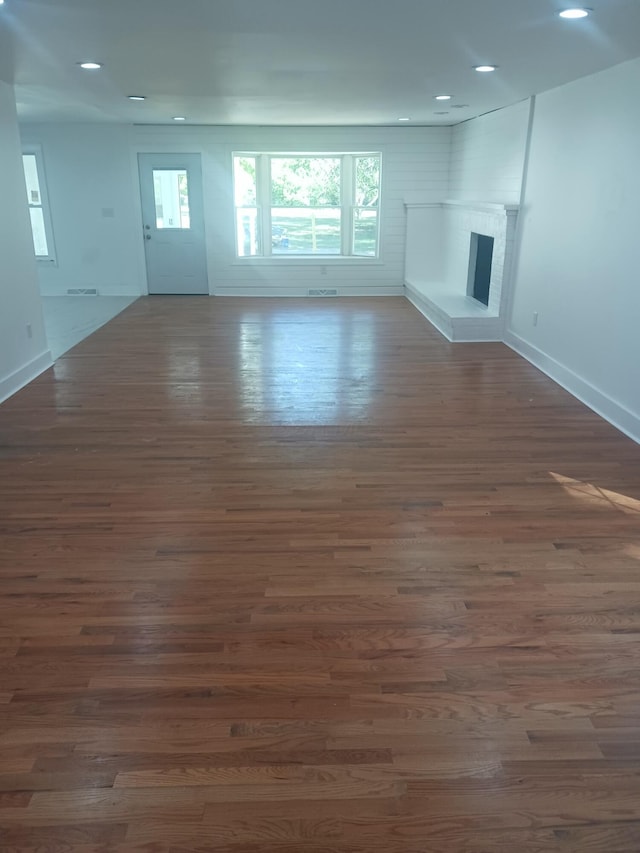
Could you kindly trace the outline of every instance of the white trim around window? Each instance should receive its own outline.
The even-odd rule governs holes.
[[[26,188],[36,260],[40,263],[56,264],[56,255],[43,155],[41,147],[36,145],[23,145],[22,152]]]
[[[380,152],[295,152],[235,151],[232,156],[236,245],[236,263],[315,263],[349,262],[380,263],[380,208],[382,156]],[[295,166],[312,169],[305,161],[325,161],[326,165],[317,163],[315,169],[332,176],[327,179],[327,192],[301,190],[298,198],[296,188],[288,187],[283,199],[282,181],[278,184],[278,161],[297,161]]]

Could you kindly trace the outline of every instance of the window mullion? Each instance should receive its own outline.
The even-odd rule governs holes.
[[[269,155],[265,154],[261,154],[257,159],[258,163],[257,188],[257,201],[260,213],[262,255],[266,257],[271,256],[272,252],[271,225],[271,168]]]
[[[354,192],[354,180],[353,155],[343,155],[341,167],[341,253],[343,256],[352,254],[352,240]]]

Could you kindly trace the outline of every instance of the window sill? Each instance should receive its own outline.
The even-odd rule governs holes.
[[[341,265],[350,266],[356,264],[368,266],[384,266],[385,262],[377,258],[369,258],[349,256],[309,256],[299,255],[297,256],[281,256],[236,258],[232,263],[233,266],[271,266],[278,265],[289,266],[293,265],[310,266],[337,266]]]

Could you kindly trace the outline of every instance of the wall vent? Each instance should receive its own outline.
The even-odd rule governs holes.
[[[99,291],[95,288],[71,288],[66,291],[67,295],[88,295],[97,296]]]
[[[308,290],[308,296],[317,297],[323,297],[338,296],[338,290],[334,288],[312,288]]]

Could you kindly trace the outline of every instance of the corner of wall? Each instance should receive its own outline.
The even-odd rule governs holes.
[[[38,287],[36,263],[28,207],[18,128],[14,90],[10,85],[0,82],[0,185],[2,189],[2,204],[0,208],[0,257],[2,261],[2,275],[0,279],[0,399],[5,399],[51,365],[51,356],[47,346],[41,298]]]
[[[640,400],[635,368],[638,358],[637,315],[640,299],[634,277],[637,262],[634,235],[640,177],[635,164],[640,121],[637,112],[629,111],[628,104],[640,82],[640,60],[632,60],[541,94],[531,99],[529,130],[510,304],[508,308],[505,343],[628,437],[640,444]],[[606,299],[601,299],[604,280],[607,285]]]
[[[54,365],[50,350],[46,350],[25,365],[4,378],[0,378],[0,403],[2,403],[35,379],[42,373]]]

